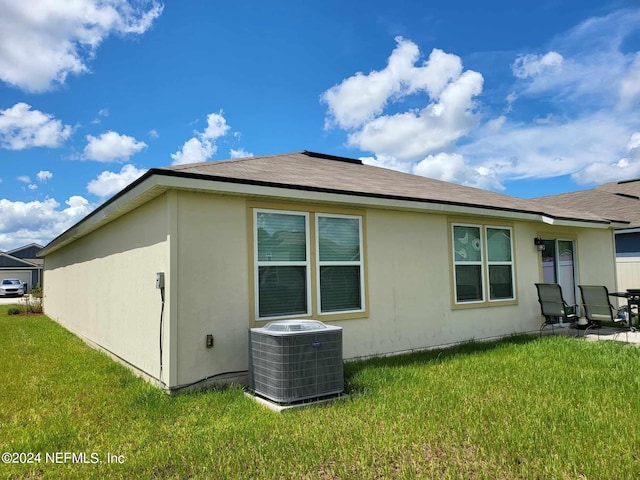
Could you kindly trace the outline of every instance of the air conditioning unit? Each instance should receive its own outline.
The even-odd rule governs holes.
[[[280,404],[286,404],[338,394],[344,391],[342,344],[342,327],[327,325],[315,320],[285,320],[271,322],[263,327],[249,329],[249,387],[252,392]]]

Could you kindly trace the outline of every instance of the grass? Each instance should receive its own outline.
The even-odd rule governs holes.
[[[40,463],[0,465],[0,478],[32,478],[297,478],[306,479],[419,478],[556,479],[636,478],[640,476],[640,348],[616,342],[589,342],[565,337],[515,337],[496,343],[469,343],[450,349],[345,364],[348,398],[335,403],[276,414],[247,399],[240,388],[167,396],[99,353],[44,316],[7,316],[5,307],[0,307],[0,452],[40,452]],[[103,462],[96,464],[45,462],[46,452],[84,452],[89,462],[93,453]],[[107,454],[120,455],[123,463],[106,463]]]

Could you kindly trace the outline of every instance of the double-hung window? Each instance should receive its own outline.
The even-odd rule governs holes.
[[[319,288],[318,293],[319,310],[321,314],[363,310],[363,277],[361,217],[316,214],[317,230],[317,244],[318,266],[317,271]]]
[[[454,295],[456,304],[469,304],[515,300],[514,271],[512,231],[509,227],[474,225],[468,224],[452,224],[452,243]]]
[[[256,286],[258,312],[261,318],[303,315],[310,315],[309,282],[310,278],[309,225],[309,215],[305,213],[262,210],[256,211],[254,220],[255,230]]]
[[[333,315],[342,318],[347,315],[365,311],[365,292],[363,240],[363,216],[301,211],[272,210],[255,208],[253,212],[255,315],[256,320],[308,316],[322,319]]]

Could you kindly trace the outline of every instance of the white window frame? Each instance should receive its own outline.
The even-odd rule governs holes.
[[[458,223],[451,223],[451,242],[453,266],[453,273],[454,301],[456,305],[480,304],[485,303],[486,294],[485,289],[485,272],[484,249],[484,241],[483,226],[478,224]],[[480,261],[456,261],[455,240],[455,227],[470,227],[479,229],[480,247]],[[459,301],[458,298],[458,288],[456,268],[457,265],[464,266],[480,265],[481,289],[481,299],[477,300]]]
[[[309,213],[307,212],[255,208],[253,213],[254,253],[254,281],[255,315],[256,321],[270,321],[280,319],[306,317],[311,316],[312,307],[311,300],[311,273]],[[260,286],[259,273],[260,267],[267,267],[270,266],[304,266],[306,270],[306,298],[307,312],[287,315],[260,317]],[[258,251],[258,215],[261,213],[267,213],[287,215],[302,216],[305,218],[305,261],[279,261],[259,260]]]
[[[512,227],[496,225],[486,225],[484,228],[484,235],[486,254],[486,278],[488,295],[487,300],[490,302],[510,302],[516,299],[515,267],[515,255],[513,245],[513,231]],[[511,279],[513,296],[508,298],[491,299],[490,266],[507,266],[508,264],[511,268]],[[489,254],[488,229],[503,230],[509,230],[509,240],[511,261],[489,261]]]
[[[362,216],[338,214],[315,213],[315,232],[316,276],[316,295],[318,315],[334,315],[363,312],[365,311],[365,283],[363,239]],[[325,266],[358,266],[360,271],[360,308],[356,309],[322,312],[320,275],[321,267]],[[320,247],[319,243],[320,239],[319,217],[354,219],[358,221],[359,248],[360,258],[358,261],[320,261]]]

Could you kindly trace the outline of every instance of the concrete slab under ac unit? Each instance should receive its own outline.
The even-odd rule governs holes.
[[[257,403],[273,411],[280,413],[290,410],[314,406],[328,403],[348,398],[350,396],[344,393],[336,395],[314,399],[305,400],[291,404],[282,405],[265,398],[256,395],[246,390],[245,395],[253,400]]]

